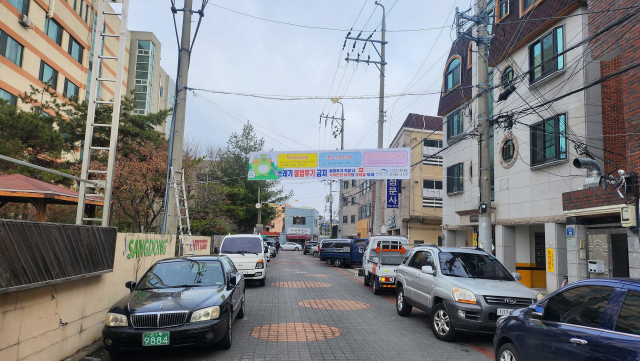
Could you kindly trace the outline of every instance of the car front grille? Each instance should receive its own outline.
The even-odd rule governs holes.
[[[534,299],[524,298],[511,297],[497,296],[484,296],[485,301],[489,304],[493,305],[497,305],[497,304],[501,305],[516,306],[527,306],[532,304],[536,301]]]
[[[488,316],[489,321],[494,323],[498,321],[497,320],[500,316],[497,315],[497,313],[489,313]]]
[[[188,315],[188,311],[178,311],[176,312],[148,313],[136,314],[131,314],[131,320],[133,328],[159,328],[180,326],[184,324]]]

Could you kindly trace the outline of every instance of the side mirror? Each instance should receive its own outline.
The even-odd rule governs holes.
[[[522,277],[520,276],[522,275],[516,272],[512,272],[513,277],[518,281],[520,281]]]
[[[421,268],[421,272],[430,275],[434,275],[435,273],[434,269],[430,266],[424,266]]]
[[[125,287],[126,287],[132,292],[134,289],[136,285],[136,282],[134,281],[128,281],[125,283]]]
[[[237,278],[235,274],[231,274],[229,278],[229,282],[228,287],[230,289],[236,286],[237,280]]]
[[[217,247],[214,247],[213,253],[215,254],[219,254],[219,247],[215,246]]]
[[[543,313],[544,309],[543,308],[539,306],[535,306],[532,311],[531,314],[531,318],[533,319],[542,320],[543,318]]]

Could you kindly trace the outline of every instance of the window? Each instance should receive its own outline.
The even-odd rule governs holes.
[[[636,335],[640,335],[640,292],[632,291],[628,291],[627,295],[619,313],[614,330],[620,332]]]
[[[22,63],[23,51],[24,47],[6,33],[0,30],[0,54],[21,68]]]
[[[425,256],[423,262],[423,266],[430,266],[435,270],[436,268],[434,259],[433,255],[429,252],[425,252]],[[424,242],[420,240],[421,244],[424,244]]]
[[[421,269],[422,265],[422,262],[425,255],[425,251],[418,251],[411,260],[408,265],[410,267],[418,269]]]
[[[54,69],[43,61],[41,60],[40,70],[39,75],[39,80],[47,85],[54,90],[57,90],[58,71]]]
[[[564,47],[563,31],[563,27],[558,27],[531,45],[529,49],[530,57],[530,83],[533,83],[547,76],[552,73],[564,68],[564,55],[557,55],[562,52]]]
[[[462,111],[459,110],[447,116],[447,140],[454,136],[462,133],[463,131]]]
[[[351,204],[354,205],[356,204],[356,197],[352,197],[351,200]]]
[[[604,311],[613,290],[611,287],[599,286],[584,286],[573,288],[559,294],[548,300],[544,313],[544,319],[550,321],[565,323],[590,327],[597,327],[600,319]]]
[[[61,46],[62,42],[62,28],[56,21],[51,18],[46,18],[45,20],[44,31],[46,35],[59,45]]]
[[[306,218],[304,217],[298,216],[294,216],[293,219],[293,225],[305,225],[306,223]]]
[[[134,114],[146,114],[150,112],[151,108],[151,97],[152,89],[151,85],[153,78],[154,56],[155,46],[153,42],[149,41],[138,41],[137,44],[136,63],[135,74],[135,108],[133,111]]]
[[[461,62],[459,57],[455,57],[450,60],[446,69],[444,78],[445,84],[444,91],[447,92],[455,87],[460,84],[460,64]]]
[[[509,14],[509,0],[498,0],[498,6],[496,14],[497,14],[497,21],[499,21],[505,17]]]
[[[425,147],[431,147],[438,148],[442,148],[442,140],[426,139],[424,139],[423,143]]]
[[[345,189],[349,188],[349,181],[344,181],[343,184],[343,188]]]
[[[344,206],[349,205],[349,202],[348,197],[342,197],[342,201]]]
[[[164,87],[161,86],[159,92],[159,97],[162,98],[163,98],[164,92]]]
[[[68,53],[77,61],[81,64],[82,64],[83,54],[84,49],[75,39],[70,36],[69,39]]]
[[[461,192],[463,192],[463,163],[459,163],[454,165],[447,168],[447,193],[450,194]]]
[[[17,106],[17,97],[14,95],[0,88],[0,99],[7,101],[10,104],[14,106]]]
[[[513,141],[509,139],[504,144],[502,148],[502,153],[501,153],[503,161],[508,163],[512,160],[515,154],[515,145]]]
[[[502,86],[505,88],[512,84],[514,77],[514,69],[511,67],[507,67],[502,74]]]
[[[523,14],[533,6],[538,0],[521,0],[521,6],[522,4],[521,13],[523,13]]]
[[[565,114],[561,114],[541,122],[535,124],[530,127],[531,151],[531,165],[537,165],[557,160],[567,159],[567,147],[565,135],[566,118]]]
[[[28,14],[30,0],[8,0],[8,2],[14,6],[21,14]]]
[[[79,17],[82,18],[83,16],[83,5],[81,1],[79,8],[78,9],[79,13]]]
[[[442,181],[429,180],[425,179],[424,181],[423,179],[423,188],[426,189],[437,189],[441,190],[442,188]]]
[[[85,4],[85,11],[84,22],[87,23],[88,23],[88,16],[90,11],[89,10],[89,5],[87,4]]]
[[[343,223],[348,223],[348,216],[343,216]]]
[[[356,217],[355,215],[351,215],[351,222],[349,223],[356,223]]]
[[[67,79],[65,79],[63,95],[68,98],[72,97],[73,96],[77,98],[79,95],[79,87]]]
[[[351,182],[352,187],[356,187],[357,183],[356,185],[356,180],[352,180],[352,184]]]

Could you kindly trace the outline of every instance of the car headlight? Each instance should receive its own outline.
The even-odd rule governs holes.
[[[258,269],[263,269],[264,267],[264,261],[263,259],[259,259],[256,264],[255,268]]]
[[[476,298],[473,292],[463,288],[454,287],[452,291],[453,299],[457,302],[472,304],[476,304]]]
[[[128,326],[128,321],[127,316],[121,314],[113,313],[107,313],[105,320],[105,326],[112,327],[124,327]]]
[[[545,296],[543,294],[539,293],[537,293],[536,298],[537,302],[538,301],[542,300]]]
[[[191,317],[190,322],[196,322],[216,319],[218,318],[220,313],[220,309],[219,306],[211,306],[213,307],[209,307],[198,310],[194,312],[193,313]]]

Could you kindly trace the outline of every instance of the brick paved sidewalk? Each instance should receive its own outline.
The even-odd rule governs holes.
[[[398,316],[395,309],[395,295],[375,296],[353,269],[338,269],[296,251],[286,251],[270,261],[267,268],[267,286],[259,287],[257,283],[248,282],[246,293],[246,313],[244,319],[235,321],[232,349],[228,350],[204,349],[183,349],[137,356],[131,359],[170,360],[453,360],[485,361],[492,359],[491,348],[491,336],[481,335],[464,335],[459,343],[446,343],[435,339],[429,327],[427,315],[415,309],[409,318]],[[103,360],[111,360],[104,352],[95,356]]]

